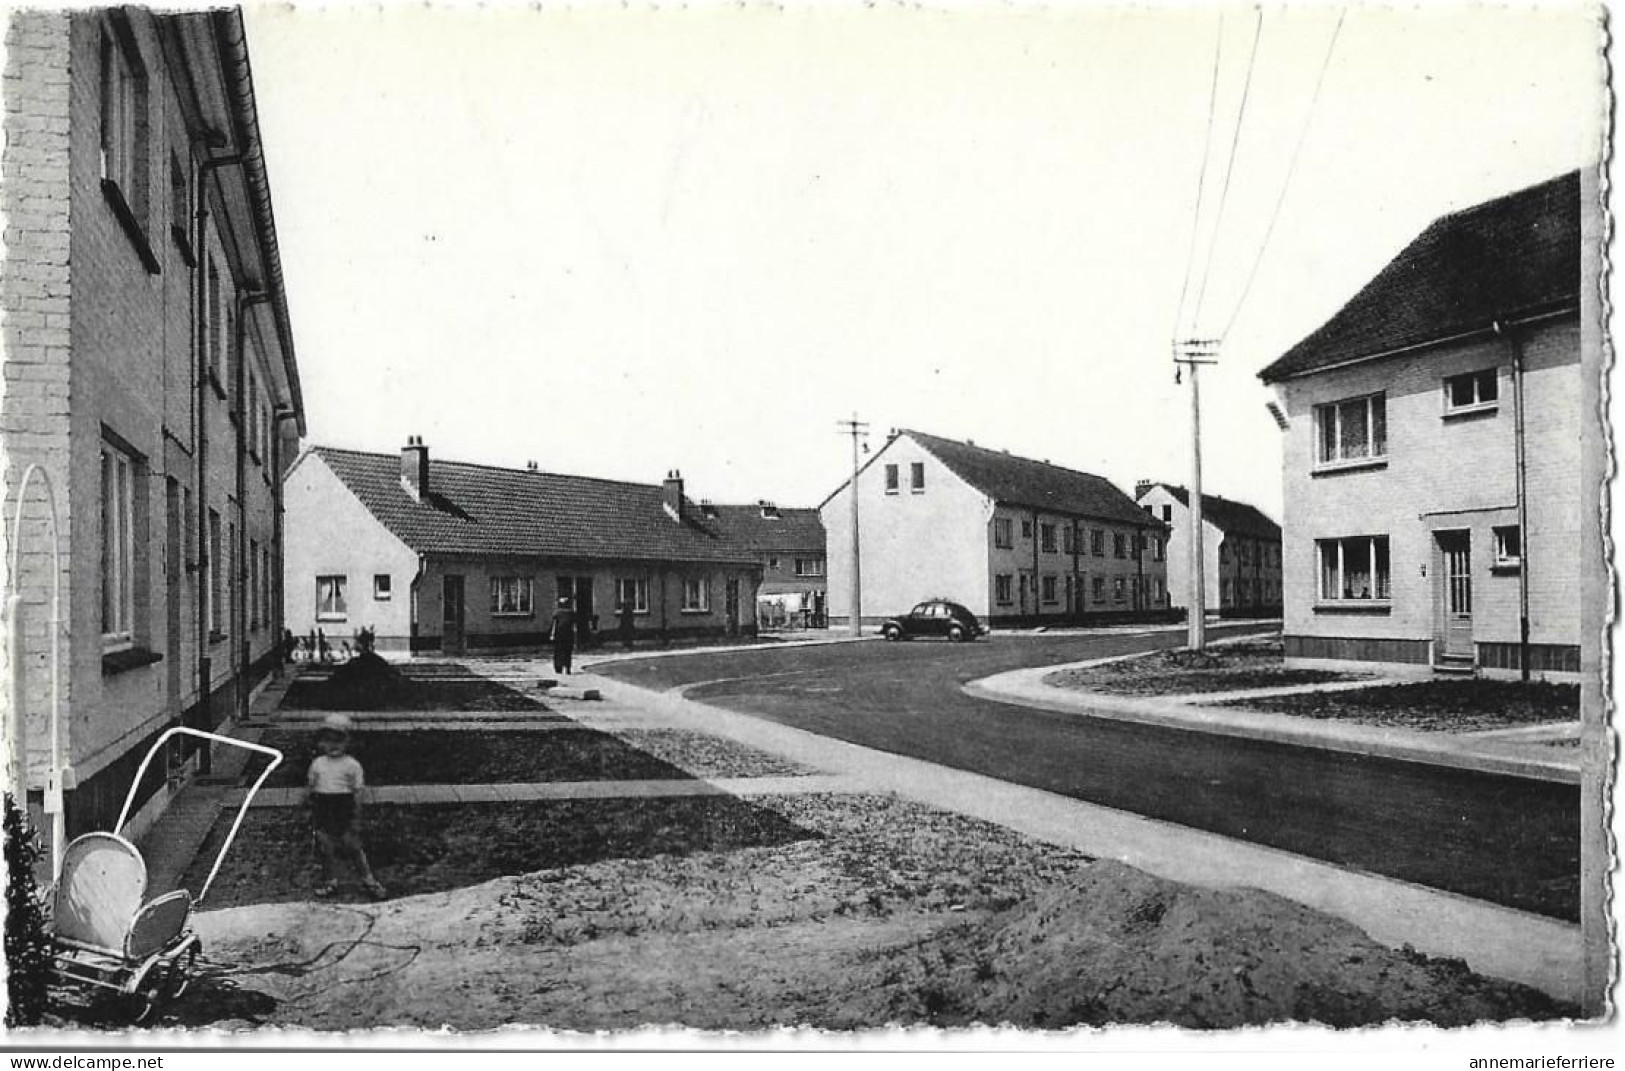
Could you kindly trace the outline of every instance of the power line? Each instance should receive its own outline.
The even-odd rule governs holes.
[[[1200,231],[1201,211],[1204,199],[1205,183],[1215,116],[1216,97],[1219,73],[1221,69],[1224,17],[1221,13],[1215,43],[1215,49],[1206,130],[1203,146],[1191,232],[1191,238],[1179,297],[1173,334],[1178,335],[1184,321],[1186,300]]]
[[[1309,105],[1280,190],[1259,249],[1248,275],[1240,297],[1220,336],[1221,340],[1228,336],[1245,303],[1269,245],[1272,235],[1296,168],[1300,153],[1305,141],[1331,59],[1347,12],[1345,7],[1340,12],[1324,56]]]
[[[1192,321],[1193,325],[1200,320],[1207,282],[1210,276],[1213,258],[1221,231],[1234,162],[1244,121],[1261,31],[1263,13],[1261,7],[1256,9],[1255,30],[1249,55],[1240,102],[1238,109],[1223,183],[1221,190],[1213,233],[1210,240],[1198,290]]]

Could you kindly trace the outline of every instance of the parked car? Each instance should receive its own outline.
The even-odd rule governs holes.
[[[986,632],[974,614],[961,604],[943,599],[923,601],[907,614],[889,618],[881,625],[881,633],[889,641],[907,640],[920,636],[943,636],[954,642],[972,640]]]

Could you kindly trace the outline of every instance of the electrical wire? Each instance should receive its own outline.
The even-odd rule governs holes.
[[[1221,340],[1228,336],[1244,306],[1267,250],[1294,174],[1302,148],[1305,142],[1322,88],[1347,12],[1345,7],[1340,12],[1326,49],[1308,108],[1289,162],[1285,177],[1273,209],[1263,238],[1236,305],[1219,336]]]
[[[1261,31],[1263,12],[1260,6],[1256,11],[1255,29],[1246,69],[1242,92],[1232,136],[1232,140],[1219,200],[1213,233],[1210,240],[1197,293],[1196,302],[1192,318],[1192,328],[1200,319],[1208,280],[1210,276],[1213,258],[1222,228],[1229,186],[1233,173],[1233,167],[1244,122]]]
[[[1216,36],[1206,131],[1204,139],[1192,225],[1190,245],[1187,254],[1185,270],[1179,295],[1173,334],[1177,340],[1184,320],[1187,297],[1200,229],[1201,213],[1205,192],[1205,183],[1215,116],[1216,97],[1219,73],[1221,69],[1224,17],[1221,13]]]

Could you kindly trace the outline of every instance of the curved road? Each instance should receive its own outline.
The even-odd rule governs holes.
[[[595,670],[632,684],[661,689],[688,687],[693,699],[873,748],[914,757],[1055,793],[1573,922],[1579,913],[1579,789],[1573,786],[1020,707],[965,695],[962,684],[1002,671],[1182,645],[1182,631],[1140,635],[1001,637],[965,646],[937,642],[848,644],[688,655],[604,664]]]

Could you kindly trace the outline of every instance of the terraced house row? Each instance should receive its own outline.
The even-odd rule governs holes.
[[[0,421],[4,450],[5,590],[15,600],[4,673],[15,685],[6,697],[12,759],[26,767],[29,800],[64,821],[69,834],[110,827],[147,743],[171,725],[213,726],[244,710],[249,690],[273,663],[280,625],[282,549],[280,477],[304,424],[299,380],[243,23],[236,10],[161,14],[140,8],[12,11],[7,30],[3,169],[6,255],[0,298],[5,314],[4,396]],[[199,756],[179,748],[142,785],[136,831],[164,805],[170,786]]]

